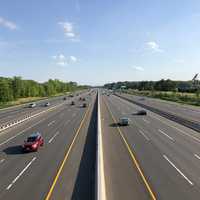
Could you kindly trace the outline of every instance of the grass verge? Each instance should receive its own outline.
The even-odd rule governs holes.
[[[141,96],[145,96],[160,99],[175,102],[183,104],[191,105],[196,106],[200,106],[200,95],[193,93],[187,93],[173,92],[155,91],[144,91],[132,90],[130,89],[126,91],[126,93]]]

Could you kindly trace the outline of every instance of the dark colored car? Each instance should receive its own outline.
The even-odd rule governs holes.
[[[72,100],[71,105],[75,105],[75,102],[73,101]]]
[[[50,104],[51,103],[47,102],[43,105],[46,107],[50,106]]]
[[[147,114],[146,110],[141,110],[137,112],[137,115],[147,115]]]
[[[85,107],[83,108],[87,107],[87,104],[86,103],[83,103],[82,107]]]
[[[39,147],[44,145],[44,140],[40,133],[38,132],[32,134],[26,139],[28,140],[25,140],[23,145],[22,147],[24,152],[29,152],[36,151],[40,148]]]
[[[84,98],[82,98],[82,101],[86,101],[86,99]]]

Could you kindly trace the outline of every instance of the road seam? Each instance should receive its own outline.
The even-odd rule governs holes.
[[[147,136],[143,131],[139,130],[139,131],[144,137],[148,142],[150,140]]]
[[[59,133],[59,131],[55,132],[57,133],[48,141],[49,145],[55,138]]]
[[[151,122],[143,118],[144,119],[142,120],[148,124]]]
[[[9,190],[15,183],[23,174],[30,166],[36,159],[36,157],[34,157],[26,166],[19,174],[11,183],[11,184],[8,185],[6,189],[7,190]]]
[[[148,182],[147,181],[147,180],[144,175],[140,166],[136,158],[135,153],[131,150],[130,146],[126,140],[120,128],[118,126],[117,129],[121,137],[124,142],[125,146],[126,146],[129,153],[131,157],[133,162],[137,169],[143,181],[143,182],[147,189],[150,195],[152,200],[157,200],[157,199]],[[114,123],[118,123],[117,122],[112,113],[109,107],[105,101],[104,102],[114,122]]]
[[[72,147],[73,147],[77,137],[78,136],[81,129],[89,112],[89,110],[90,106],[89,106],[83,118],[82,119],[78,129],[77,129],[74,137],[71,144],[70,145],[69,149],[67,151],[67,153],[66,153],[61,165],[59,168],[59,169],[55,177],[53,182],[47,195],[45,198],[45,200],[49,200],[54,189],[58,179],[59,178],[65,164],[72,149]]]
[[[170,160],[166,155],[163,155],[163,156],[169,163],[173,168],[174,166],[174,170],[175,168],[177,172],[191,185],[194,185],[194,183],[186,176],[184,174],[181,170],[177,168],[173,162],[171,161]]]
[[[195,157],[200,160],[200,156],[196,154],[194,154]]]
[[[52,121],[47,125],[50,126],[55,123],[55,120]]]
[[[173,141],[175,140],[163,131],[159,129],[157,130],[169,139]]]
[[[184,134],[184,135],[189,137],[193,139],[197,142],[200,143],[200,139],[197,138],[193,136],[188,134],[184,131],[174,126],[169,124],[170,123],[165,122],[162,120],[156,117],[151,115],[151,117],[160,121],[170,127],[175,129]]]

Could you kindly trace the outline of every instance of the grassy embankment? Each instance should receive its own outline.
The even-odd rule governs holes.
[[[145,96],[149,97],[156,98],[164,100],[176,102],[184,104],[192,105],[196,106],[200,106],[200,94],[193,93],[189,93],[173,92],[155,91],[143,91],[133,90],[129,89],[128,91],[127,89],[127,93],[141,96]]]

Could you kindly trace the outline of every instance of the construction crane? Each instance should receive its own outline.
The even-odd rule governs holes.
[[[198,79],[199,73],[195,74],[195,75],[192,80],[193,87],[196,89],[199,89],[200,87],[200,81]]]

